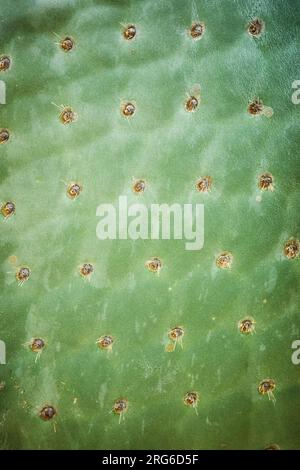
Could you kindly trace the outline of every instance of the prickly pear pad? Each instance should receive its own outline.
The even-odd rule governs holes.
[[[0,82],[7,95],[0,97],[1,306],[0,311],[0,339],[6,345],[6,364],[0,364],[0,449],[261,449],[274,444],[285,450],[299,447],[299,365],[292,363],[292,343],[300,337],[299,304],[299,106],[292,101],[294,80],[300,79],[298,61],[300,4],[292,0],[271,1],[227,0],[218,2],[193,0],[59,0],[1,0],[0,57]],[[185,251],[184,240],[99,240],[96,235],[98,204],[117,202],[120,195],[127,196],[128,204],[205,204],[204,247],[198,251]]]

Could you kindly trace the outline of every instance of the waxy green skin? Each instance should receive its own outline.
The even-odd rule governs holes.
[[[260,449],[275,443],[283,449],[299,448],[300,368],[291,362],[291,343],[299,337],[299,261],[283,258],[283,245],[291,237],[299,238],[298,163],[299,153],[299,106],[292,104],[292,82],[300,78],[296,57],[300,36],[299,23],[300,5],[293,1],[223,1],[217,9],[214,2],[169,0],[98,1],[1,0],[0,52],[12,58],[11,68],[0,75],[6,86],[6,104],[0,106],[0,128],[10,129],[10,141],[0,146],[0,202],[14,201],[17,212],[1,224],[1,282],[0,335],[7,347],[7,364],[0,366],[0,424],[0,448],[13,449]],[[96,206],[116,201],[119,195],[127,195],[130,203],[205,203],[205,239],[202,251],[184,251],[184,241],[98,240],[96,236]],[[247,115],[248,102],[257,96],[275,111],[271,118]],[[168,332],[180,324],[184,329],[183,347],[167,354]],[[257,392],[258,383],[267,378],[276,380],[276,405]],[[265,30],[258,40],[247,35],[246,24],[257,16],[265,21]],[[197,83],[201,86],[201,102],[194,113],[185,111],[185,101]],[[59,119],[60,110],[52,104],[70,106],[79,115],[76,121],[64,126]],[[223,250],[234,254],[231,269],[218,270],[214,260]],[[274,191],[259,191],[257,178],[266,171],[274,175]],[[196,42],[186,32],[196,19],[205,22],[205,35]],[[237,322],[249,316],[255,320],[255,334],[241,335]],[[187,391],[199,391],[198,415],[182,401]],[[122,396],[130,402],[123,419],[111,412],[115,401]],[[213,178],[210,193],[200,193],[195,188],[196,181],[205,175]],[[39,357],[27,346],[32,338],[42,338],[48,344]],[[21,266],[29,266],[32,276],[19,287],[14,272]],[[145,262],[154,256],[163,261],[159,276],[145,269]],[[95,342],[103,335],[111,335],[115,340],[111,351],[101,350]],[[38,414],[46,404],[58,410],[53,420],[42,421]],[[122,117],[121,102],[132,101],[137,109],[131,119]],[[74,201],[66,193],[70,182],[77,182],[84,188]],[[148,181],[144,194],[134,194],[131,189],[134,178]],[[127,42],[123,37],[122,25],[135,24],[137,36]],[[95,266],[89,282],[80,275],[79,269],[86,262]],[[59,41],[69,35],[76,44],[70,52],[61,51]]]

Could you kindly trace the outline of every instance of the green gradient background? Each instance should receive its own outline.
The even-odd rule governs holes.
[[[259,449],[275,442],[282,448],[300,448],[300,367],[291,363],[291,342],[300,338],[299,301],[299,260],[289,261],[282,257],[283,243],[291,236],[299,237],[299,106],[291,104],[292,82],[299,78],[300,2],[288,1],[92,0],[0,0],[0,51],[13,57],[12,69],[0,75],[7,88],[7,105],[0,105],[0,126],[11,129],[11,142],[0,146],[0,201],[14,200],[17,214],[1,225],[1,284],[0,336],[7,346],[7,365],[0,365],[0,380],[7,384],[0,394],[0,447],[6,449],[146,449]],[[205,203],[205,244],[200,252],[185,252],[184,241],[99,241],[96,237],[96,208],[100,203],[116,202],[120,194],[127,195],[130,202]],[[168,329],[178,324],[185,327],[184,348],[168,355],[164,350]],[[245,113],[248,101],[257,95],[274,110],[274,117],[253,119]],[[18,287],[8,258],[13,255],[32,270],[32,277],[22,288]],[[195,83],[201,83],[202,101],[196,113],[186,114],[182,102]],[[72,126],[62,126],[52,102],[72,106],[80,117]],[[260,380],[270,377],[276,380],[276,406],[256,392]],[[266,22],[266,33],[257,41],[248,36],[244,27],[256,14]],[[197,16],[208,26],[202,41],[192,42],[185,30]],[[246,337],[239,335],[236,322],[249,314],[256,319],[256,335]],[[232,271],[218,271],[213,260],[222,249],[234,253]],[[38,410],[47,402],[57,407],[56,429],[38,418]],[[48,345],[38,361],[24,344],[34,336],[46,338]],[[126,395],[130,404],[123,423],[110,412],[115,398]],[[261,194],[257,188],[257,177],[266,170],[275,177],[275,191]],[[77,49],[66,55],[58,49],[54,33],[74,36]],[[181,402],[184,393],[192,388],[200,392],[198,416]],[[136,101],[137,115],[129,122],[120,115],[119,106],[122,98]],[[196,178],[208,174],[213,178],[213,192],[202,195],[193,189]],[[94,342],[102,334],[111,334],[117,338],[111,355],[99,350]],[[65,182],[78,179],[85,187],[77,201],[65,197]],[[165,265],[159,277],[148,272],[143,265],[150,256],[159,256]],[[130,192],[132,177],[144,177],[150,185],[140,199]],[[121,23],[134,22],[139,30],[135,41],[127,42],[121,38]],[[96,264],[91,283],[83,282],[76,270],[83,261]]]

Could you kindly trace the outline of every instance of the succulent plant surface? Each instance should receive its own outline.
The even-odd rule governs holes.
[[[84,0],[0,0],[0,126],[1,280],[0,339],[6,347],[6,364],[0,364],[0,449],[262,449],[273,445],[282,449],[299,449],[300,366],[292,362],[292,343],[300,337],[299,302],[299,106],[292,102],[293,82],[299,78],[300,3],[295,1],[221,0]],[[186,250],[184,239],[98,239],[99,204],[118,204],[119,196],[126,196],[128,204],[204,205],[204,244],[200,250]]]

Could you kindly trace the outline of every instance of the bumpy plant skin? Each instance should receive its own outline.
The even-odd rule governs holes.
[[[289,449],[299,448],[300,367],[291,362],[291,343],[300,337],[299,306],[299,201],[296,188],[299,183],[299,110],[291,100],[293,80],[300,79],[298,61],[300,3],[290,0],[271,1],[226,0],[221,2],[166,0],[59,0],[1,0],[0,78],[6,85],[6,104],[1,104],[0,141],[1,273],[0,339],[6,343],[7,363],[0,366],[0,447],[4,449],[162,449]],[[201,251],[185,251],[183,240],[99,240],[96,236],[96,208],[100,203],[115,202],[120,195],[127,195],[129,203],[205,203],[205,242]],[[180,326],[185,335],[170,338],[170,332]],[[271,388],[261,384],[270,379]]]

